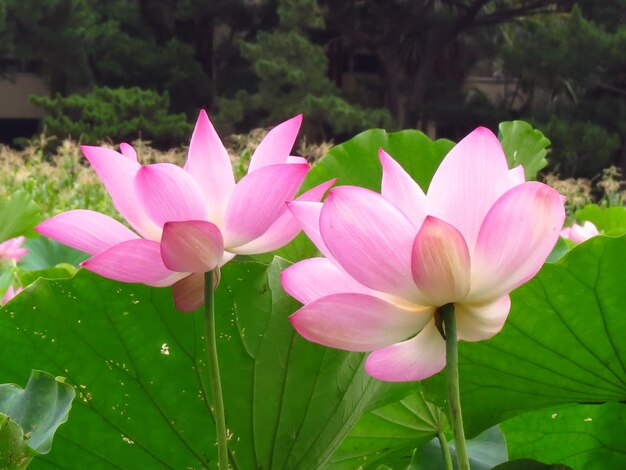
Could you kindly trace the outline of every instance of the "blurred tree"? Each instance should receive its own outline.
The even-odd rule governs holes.
[[[240,121],[252,115],[257,122],[274,123],[299,113],[306,114],[305,131],[309,137],[320,138],[366,129],[370,127],[388,127],[391,123],[390,114],[385,110],[368,108],[348,102],[342,95],[341,90],[328,78],[328,61],[323,47],[313,42],[309,36],[324,28],[324,18],[315,0],[279,0],[277,10],[279,24],[272,32],[260,31],[256,36],[256,40],[241,42],[242,56],[251,63],[259,80],[256,91],[241,90],[234,99],[221,99],[219,119]]]
[[[365,50],[376,58],[384,82],[385,104],[401,127],[413,127],[433,118],[429,113],[431,97],[439,100],[447,95],[461,95],[459,89],[465,77],[477,58],[489,55],[489,51],[482,50],[499,33],[494,27],[526,16],[557,11],[568,6],[572,2],[567,0],[448,0],[326,0],[323,4],[327,11],[327,26],[330,40],[338,54],[345,57]],[[442,84],[453,85],[446,88]]]
[[[23,59],[38,60],[41,64],[42,72],[52,92],[65,93],[89,85],[93,78],[89,65],[86,47],[87,33],[89,26],[94,21],[87,0],[1,0],[2,9],[6,9],[6,27],[12,39],[12,54]]]
[[[250,34],[264,24],[266,1],[257,6],[250,6],[247,0],[41,0],[0,0],[0,10],[7,8],[7,28],[11,38],[15,55],[40,61],[42,72],[53,94],[60,93],[84,92],[94,85],[117,87],[138,86],[142,88],[169,92],[173,111],[194,115],[200,107],[210,107],[220,85],[227,91],[232,87],[240,87],[251,74],[246,71],[244,79],[239,77],[246,66],[240,58],[238,44],[241,34]]]
[[[508,74],[518,77],[526,98],[525,114],[532,117],[536,124],[544,128],[553,145],[552,166],[566,176],[593,176],[611,164],[617,164],[626,170],[626,0],[613,0],[604,2],[583,2],[568,14],[528,20],[515,26],[507,33],[507,43],[501,51]]]

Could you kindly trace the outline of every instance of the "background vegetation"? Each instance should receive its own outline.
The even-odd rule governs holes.
[[[191,123],[200,107],[208,109],[223,133],[246,132],[302,112],[307,116],[304,132],[310,141],[342,140],[371,126],[392,129],[419,128],[455,140],[480,123],[493,127],[502,120],[525,119],[542,129],[552,141],[551,169],[567,177],[594,177],[611,164],[626,168],[626,0],[410,0],[330,0],[0,0],[0,54],[34,65],[47,82],[53,97],[35,100],[50,114],[45,131],[61,139],[68,136],[92,143],[104,136],[117,139],[146,138],[162,149],[185,142],[184,120]],[[475,76],[490,77],[505,93],[491,101],[466,79]],[[121,99],[123,109],[117,112],[101,88]],[[160,107],[158,113],[144,112],[147,96]],[[94,123],[87,109],[105,117],[108,123]],[[129,123],[131,116],[145,118],[144,123]]]

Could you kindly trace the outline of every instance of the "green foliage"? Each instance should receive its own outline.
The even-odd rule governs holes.
[[[507,448],[504,436],[496,425],[482,433],[474,439],[467,441],[467,447],[470,465],[472,470],[492,470],[494,466],[507,460]],[[440,444],[438,440],[433,440],[417,449],[413,457],[407,470],[441,470],[445,465],[442,456],[442,452]],[[453,462],[456,460],[456,454],[454,442],[450,442],[450,451]]]
[[[46,454],[50,451],[54,435],[60,425],[66,422],[76,394],[74,388],[66,383],[63,377],[55,377],[45,372],[33,370],[25,389],[13,384],[0,384],[0,412],[15,421],[23,430],[27,446],[37,454]]]
[[[76,266],[81,262],[87,259],[88,255],[61,244],[51,239],[44,237],[39,237],[31,239],[27,239],[23,245],[29,251],[20,264],[21,271],[38,271],[47,269],[62,264],[72,265]]]
[[[382,463],[389,465],[407,465],[415,448],[426,443],[441,433],[446,432],[446,422],[445,415],[440,409],[425,401],[419,388],[403,399],[367,413],[360,419],[335,453],[330,468],[334,470],[348,470],[356,468],[375,469]]]
[[[26,364],[66,375],[81,394],[68,423],[59,429],[53,451],[40,462],[40,468],[82,469],[119,467],[128,469],[162,467],[184,468],[214,465],[215,437],[204,378],[203,321],[201,313],[182,314],[174,308],[169,290],[117,283],[82,270],[74,278],[54,281],[39,280],[11,302],[0,317],[0,373],[11,380],[22,381]],[[216,299],[218,340],[221,362],[232,457],[238,468],[318,468],[327,461],[362,414],[404,397],[411,388],[411,384],[388,384],[371,379],[363,370],[364,355],[322,348],[299,337],[286,319],[298,304],[281,290],[278,274],[287,265],[278,259],[270,266],[247,262],[232,262],[224,267]]]
[[[332,148],[326,156],[319,160],[309,173],[304,183],[304,188],[310,188],[332,178],[337,178],[340,185],[356,185],[379,191],[382,177],[382,169],[378,155],[378,149],[382,148],[401,164],[406,171],[426,190],[436,170],[444,157],[455,144],[451,141],[444,139],[433,141],[422,132],[414,130],[407,130],[391,133],[378,129],[373,129],[361,133],[349,140]]]
[[[499,334],[487,341],[460,344],[461,396],[466,429],[471,436],[501,421],[529,410],[571,403],[600,403],[626,400],[626,347],[619,339],[626,328],[626,318],[623,314],[623,306],[626,302],[626,292],[623,288],[623,267],[626,262],[626,237],[614,238],[599,236],[576,247],[554,264],[546,264],[536,277],[511,293],[512,308],[504,328]],[[426,381],[429,396],[439,401],[444,399],[443,385],[444,379],[440,374]]]
[[[21,235],[29,233],[41,220],[39,208],[32,200],[25,191],[16,191],[9,200],[0,201],[0,242]]]
[[[188,138],[192,129],[184,114],[168,114],[169,98],[167,92],[160,94],[151,90],[143,90],[137,87],[112,89],[104,87],[94,89],[86,95],[57,96],[53,98],[43,97],[32,97],[33,103],[45,110],[47,114],[43,122],[47,133],[61,139],[71,138],[94,144],[109,138],[119,141],[130,141],[140,138],[149,140],[158,146],[171,146]]]
[[[599,230],[609,235],[621,235],[626,233],[626,207],[613,207],[603,208],[594,204],[590,204],[576,212],[576,218],[578,222],[588,221],[592,222]]]
[[[523,121],[511,121],[499,123],[499,138],[507,158],[509,169],[523,164],[526,180],[536,179],[537,173],[546,166],[548,162],[545,157],[547,153],[546,148],[550,145],[550,141],[544,136],[542,132],[534,128],[529,124]]]
[[[530,459],[525,458],[521,459],[516,459],[503,463],[492,468],[491,470],[572,470],[569,466],[558,464],[550,465],[552,464],[546,464]]]
[[[626,467],[626,446],[623,439],[626,416],[626,405],[612,402],[601,405],[574,405],[556,406],[524,414],[506,421],[502,426],[507,441],[510,458],[531,458],[544,462],[557,462],[568,465],[575,469],[616,469]]]
[[[89,5],[89,0],[4,0],[7,12],[7,25],[16,57],[31,60],[38,60],[41,64],[43,75],[53,92],[67,93],[71,90],[89,85],[92,79],[92,75],[88,61],[88,55],[85,47],[89,34],[89,26],[93,20],[93,13]]]
[[[241,55],[252,64],[259,79],[258,88],[254,93],[240,92],[235,100],[222,100],[220,106],[225,112],[221,118],[242,118],[241,111],[260,115],[268,122],[275,123],[293,115],[301,113],[306,115],[305,127],[307,134],[317,138],[329,135],[358,131],[373,127],[388,127],[392,121],[387,110],[366,108],[346,101],[337,87],[328,77],[328,60],[323,48],[310,40],[305,29],[322,26],[323,20],[317,10],[317,2],[309,0],[280,0],[278,10],[282,27],[272,32],[259,32],[254,42],[241,42]],[[235,113],[232,108],[240,111]]]
[[[551,157],[552,166],[560,173],[568,175],[588,176],[597,175],[605,168],[611,165],[614,153],[620,146],[620,140],[619,135],[589,121],[583,122],[575,120],[568,120],[553,116],[546,126],[546,132],[551,138],[555,150]]]
[[[32,451],[28,446],[22,428],[14,421],[4,414],[0,412],[0,468],[8,470],[21,470],[27,468],[34,456]]]
[[[601,23],[587,19],[576,6],[568,15],[548,15],[520,22],[514,29],[502,51],[506,69],[510,75],[519,78],[521,87],[526,93],[526,106],[522,111],[533,116],[532,120],[540,124],[552,142],[551,167],[564,176],[576,176],[593,177],[612,163],[624,166],[624,158],[618,152],[626,140],[626,100],[623,93],[626,56],[626,28],[622,25],[612,25],[607,12],[612,9],[614,15],[618,15],[621,10],[615,2],[594,2],[605,6],[599,8],[589,2],[582,2],[585,14],[604,18]]]

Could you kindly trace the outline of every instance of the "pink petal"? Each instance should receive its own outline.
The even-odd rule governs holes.
[[[222,235],[219,229],[212,222],[194,220],[178,222],[165,222],[163,229],[163,235],[161,241],[161,254],[164,265],[170,270],[180,272],[197,272],[202,273],[211,271],[219,265],[224,252]]]
[[[98,254],[113,246],[128,240],[139,239],[137,235],[121,223],[103,214],[87,210],[74,210],[59,214],[39,224],[35,229],[39,233],[80,251],[92,254]]]
[[[204,110],[201,110],[191,139],[187,161],[184,168],[195,180],[202,192],[209,211],[208,218],[219,226],[223,223],[228,202],[235,187],[235,180],[229,155]]]
[[[509,184],[510,187],[516,186],[525,182],[525,174],[524,169],[522,165],[519,165],[509,170],[508,174]]]
[[[492,299],[504,295],[534,276],[540,268],[556,243],[565,218],[564,207],[558,192],[544,184],[536,182],[527,182],[512,189],[503,195],[494,205],[487,215],[480,230],[475,251],[472,255],[472,290],[470,297],[474,300]]]
[[[289,210],[296,220],[306,235],[323,255],[330,259],[334,259],[323,240],[321,236],[319,222],[323,204],[318,202],[301,202],[297,200],[287,204]]]
[[[235,248],[231,248],[232,251],[241,255],[248,255],[258,253],[267,253],[278,249],[286,245],[300,233],[300,225],[291,212],[287,210],[270,226],[264,234],[257,238],[246,244]],[[297,198],[296,201],[319,201],[333,184],[335,184],[336,179],[332,179],[310,189]]]
[[[303,157],[297,156],[289,156],[286,161],[286,163],[297,164],[304,164],[308,163],[307,159]]]
[[[133,162],[138,162],[137,154],[134,148],[129,144],[124,142],[120,144],[120,151],[122,155],[123,155]]]
[[[287,293],[302,303],[306,304],[333,294],[350,293],[362,293],[376,296],[375,292],[359,283],[326,258],[311,258],[299,262],[285,269],[281,274],[281,279],[283,287]]]
[[[455,312],[457,324],[458,339],[469,341],[479,341],[491,338],[501,330],[508,316],[511,303],[509,296],[506,295],[495,300],[481,304],[455,304]]]
[[[414,241],[411,263],[413,278],[417,287],[428,300],[429,305],[441,306],[464,298],[470,289],[470,257],[467,245],[460,232],[455,228],[445,222],[429,215],[425,220]]]
[[[561,230],[560,236],[568,239],[575,243],[581,243],[599,234],[599,232],[595,225],[589,221],[585,221],[583,225],[574,224],[570,227],[565,228]]]
[[[417,291],[411,275],[411,252],[416,230],[411,223],[397,208],[378,193],[359,187],[342,186],[331,190],[323,206],[320,217],[320,231],[324,242],[334,258],[344,270],[362,284],[375,290],[389,293],[408,300],[416,300]]]
[[[22,236],[18,236],[4,241],[5,242],[0,243],[0,262],[2,258],[7,259],[12,259],[18,262],[20,262],[23,256],[28,253],[28,249],[21,247],[26,237]]]
[[[379,151],[379,157],[382,165],[383,171],[381,194],[403,212],[406,217],[413,223],[416,228],[420,227],[426,215],[426,196],[420,187],[396,161],[381,148]]]
[[[383,347],[405,339],[421,329],[431,317],[433,309],[411,310],[404,309],[376,297],[357,293],[335,294],[321,298],[303,307],[288,318],[293,326],[305,339],[330,347],[352,351],[369,351]]]
[[[156,287],[161,287],[171,285],[190,273],[176,273],[166,268],[161,258],[159,243],[149,240],[139,239],[122,242],[89,259],[82,263],[83,267],[104,277],[128,283],[141,283]]]
[[[486,128],[478,128],[457,144],[444,159],[435,174],[428,190],[429,214],[450,223],[460,231],[472,252],[481,224],[490,208],[500,196],[515,184],[509,176],[506,158],[497,137]]]
[[[134,192],[134,178],[141,165],[113,150],[101,147],[81,146],[81,150],[92,166],[105,186],[111,197],[116,208],[128,223],[140,234],[149,239],[158,240],[160,236],[160,229],[152,222],[143,209]]]
[[[278,125],[268,132],[264,139],[260,143],[251,157],[248,173],[251,173],[265,166],[286,163],[293,147],[302,122],[302,115],[298,115]]]
[[[174,303],[178,310],[185,312],[193,312],[204,304],[204,273],[195,272],[175,283],[172,287],[172,292],[174,299]]]
[[[380,380],[392,382],[413,381],[422,380],[435,374],[443,369],[446,363],[445,342],[431,320],[414,338],[375,351],[366,359],[365,369],[368,374]]]
[[[309,169],[309,165],[287,164],[266,166],[248,174],[239,181],[234,191],[226,213],[224,236],[227,249],[234,248],[248,243],[262,235],[287,209],[285,202],[293,199]]]
[[[207,220],[206,206],[199,187],[194,179],[177,165],[165,163],[143,166],[137,173],[135,179],[135,190],[139,200],[149,216],[159,227],[163,227],[164,223],[171,221],[200,220]]]

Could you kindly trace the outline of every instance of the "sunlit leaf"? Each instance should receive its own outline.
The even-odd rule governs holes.
[[[534,128],[525,121],[516,120],[499,123],[499,137],[508,161],[509,167],[512,168],[519,165],[523,165],[526,179],[531,180],[536,179],[537,173],[547,165],[546,155],[547,153],[546,149],[550,144],[550,140],[546,138],[542,132]]]

